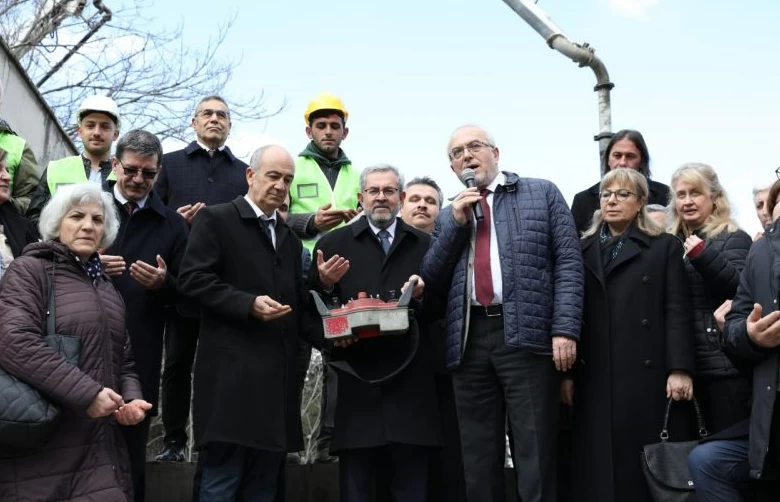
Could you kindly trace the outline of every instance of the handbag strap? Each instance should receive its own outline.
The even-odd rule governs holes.
[[[54,279],[55,262],[52,261],[51,273],[46,275],[48,290],[48,301],[46,313],[47,318],[46,321],[46,335],[48,336],[56,334],[55,323],[56,319],[55,302]]]
[[[696,415],[698,430],[698,434],[700,438],[708,437],[709,433],[707,429],[704,417],[697,400],[695,397],[691,401],[693,405]],[[668,426],[671,408],[674,399],[668,399],[664,417],[662,432],[659,435],[662,443],[669,441],[669,435]]]

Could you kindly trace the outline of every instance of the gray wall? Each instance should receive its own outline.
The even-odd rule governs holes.
[[[21,66],[11,53],[4,40],[0,37],[0,76],[4,89],[3,101],[0,105],[0,116],[8,122],[18,135],[25,139],[35,154],[41,168],[45,168],[49,161],[78,154],[78,150],[66,134],[55,116]]]

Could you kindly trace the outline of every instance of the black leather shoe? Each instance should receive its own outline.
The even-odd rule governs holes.
[[[181,445],[177,443],[168,443],[162,452],[156,456],[154,460],[160,462],[183,462],[185,458],[185,446]]]
[[[291,453],[287,453],[286,459],[286,463],[291,464],[302,464],[302,459],[300,453],[296,452],[289,452]]]
[[[315,459],[315,463],[337,463],[339,457],[331,456],[328,451],[323,449],[324,450],[319,450],[317,455]]]

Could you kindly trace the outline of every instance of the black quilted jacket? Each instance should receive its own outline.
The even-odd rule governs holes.
[[[740,374],[721,349],[721,334],[712,313],[726,300],[734,297],[752,240],[742,229],[734,232],[724,232],[713,238],[700,235],[707,242],[704,250],[694,258],[685,260],[692,298],[696,348],[696,376],[736,376]]]

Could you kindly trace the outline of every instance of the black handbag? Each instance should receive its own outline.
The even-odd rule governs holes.
[[[10,374],[0,366],[0,446],[15,448],[37,448],[46,443],[54,434],[61,418],[61,410],[58,405],[51,402],[36,389],[25,382]],[[54,271],[52,266],[51,279],[47,273],[48,297],[44,340],[71,364],[78,365],[81,347],[80,338],[72,336],[56,334],[55,330]]]
[[[660,434],[661,442],[644,446],[641,455],[641,467],[652,498],[654,502],[696,502],[695,488],[687,464],[687,458],[692,449],[698,445],[699,441],[669,442],[669,436],[668,425],[671,407],[673,400],[669,399],[664,417],[663,428]],[[692,401],[696,413],[699,437],[704,439],[708,434],[704,419],[696,399]]]

